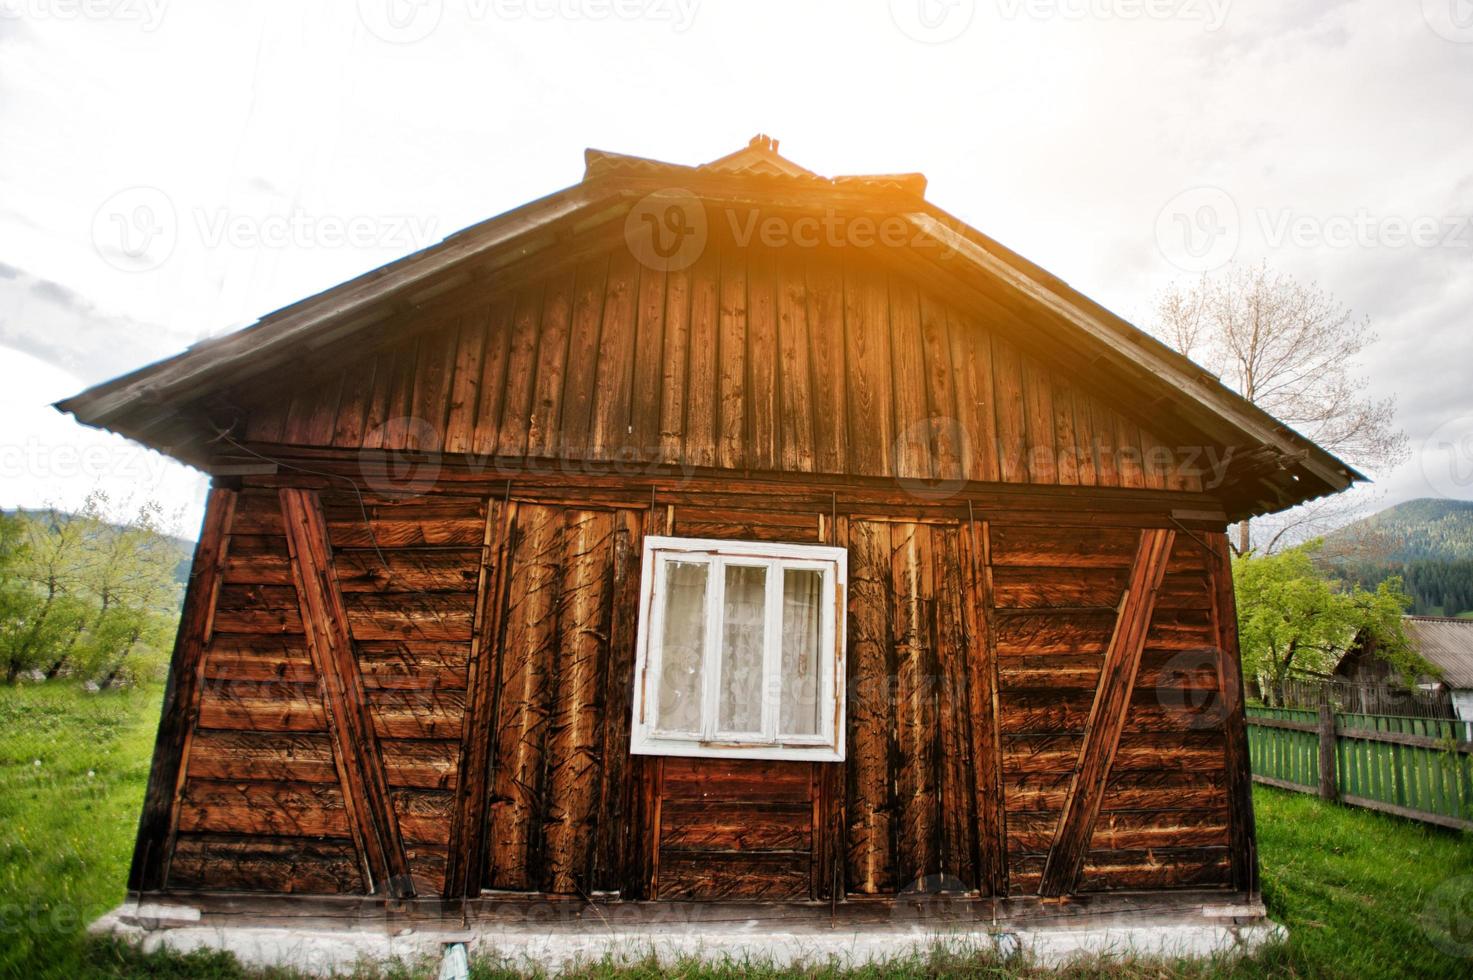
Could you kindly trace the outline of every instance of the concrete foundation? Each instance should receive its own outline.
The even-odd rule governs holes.
[[[577,964],[611,958],[628,962],[653,956],[666,963],[688,957],[779,965],[835,963],[848,966],[897,960],[943,947],[958,952],[986,950],[1054,966],[1079,957],[1203,957],[1249,953],[1284,934],[1257,903],[1212,905],[1167,909],[1156,907],[1021,918],[958,922],[899,906],[880,920],[858,921],[831,918],[825,910],[806,916],[651,916],[649,922],[581,915],[574,922],[479,916],[467,921],[358,915],[334,920],[319,916],[296,916],[209,912],[189,903],[127,902],[92,924],[91,932],[124,937],[148,950],[229,950],[245,965],[290,967],[319,976],[345,972],[364,961],[400,960],[433,969],[448,947],[463,943],[472,957],[489,957],[513,966],[537,966],[555,973]]]

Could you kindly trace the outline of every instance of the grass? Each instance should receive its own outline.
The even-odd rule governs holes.
[[[704,980],[730,977],[901,978],[946,975],[983,977],[1160,978],[1473,976],[1473,874],[1473,835],[1454,833],[1379,814],[1326,804],[1307,796],[1260,788],[1255,794],[1264,894],[1272,916],[1290,929],[1290,938],[1248,960],[1205,962],[1092,962],[1055,972],[949,951],[863,970],[778,971],[743,963],[657,965],[594,963],[574,975],[587,980],[626,980],[672,976]],[[158,713],[160,689],[91,694],[65,683],[0,689],[0,815],[7,832],[0,839],[0,978],[146,977],[287,980],[289,972],[248,972],[226,954],[143,955],[123,942],[87,940],[84,925],[121,901]],[[431,964],[363,966],[356,976],[390,979],[435,975]],[[486,960],[474,963],[473,976],[486,980],[517,975]]]

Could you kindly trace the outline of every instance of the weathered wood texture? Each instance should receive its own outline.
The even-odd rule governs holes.
[[[249,489],[239,494],[229,559],[225,562],[205,659],[197,728],[186,754],[180,841],[228,833],[250,838],[336,840],[356,854],[357,881],[310,867],[325,852],[306,847],[294,867],[304,883],[293,890],[364,891],[379,885],[405,893],[433,894],[442,891],[462,732],[468,669],[487,508],[481,497],[440,497],[432,501],[368,499],[338,489],[323,491],[308,530],[297,529],[294,553],[278,494]],[[233,861],[232,887],[280,890],[280,861]],[[200,871],[225,852],[217,846],[197,851],[191,868]],[[336,784],[340,810],[334,818],[320,811],[330,796],[321,784]],[[252,804],[280,797],[278,815],[253,812]],[[209,881],[170,876],[170,884],[181,887]],[[312,514],[311,501],[297,498],[293,512]],[[264,875],[253,886],[248,877],[254,868]],[[344,793],[345,773],[356,788]]]
[[[394,873],[364,859],[363,826],[395,824],[412,890],[456,899],[489,890],[715,900],[800,899],[923,892],[1036,893],[1082,777],[1092,786],[1094,816],[1068,831],[1077,863],[1059,891],[1252,886],[1251,825],[1233,755],[1235,645],[1225,630],[1230,591],[1219,532],[1180,531],[1161,559],[1152,613],[1132,628],[1140,649],[1132,685],[1110,664],[1141,540],[1170,537],[1146,512],[1083,498],[1065,515],[1025,491],[1014,510],[978,511],[906,493],[845,501],[831,492],[799,489],[787,496],[696,480],[669,487],[622,489],[617,481],[455,479],[420,497],[355,496],[327,477],[261,476],[239,492],[202,650],[200,694],[170,819],[178,834],[166,887],[360,893]],[[836,765],[634,758],[627,753],[641,537],[649,528],[676,535],[844,544],[849,552],[847,760]],[[277,489],[292,481],[317,485],[329,558],[309,577],[288,539]],[[376,800],[342,777],[345,764],[365,765],[367,736],[344,749],[341,734],[354,683],[378,754],[382,792]],[[1090,762],[1091,712],[1101,702],[1119,728],[1112,759]],[[351,641],[351,665],[322,653],[342,646],[341,627]],[[777,336],[797,313],[778,295]]]
[[[962,605],[970,591],[971,570],[963,568],[959,526],[892,521],[852,520],[846,523],[850,556],[847,799],[845,886],[857,894],[883,894],[901,891],[971,890],[979,887],[976,784],[974,779],[971,644],[981,638],[967,633]]]
[[[185,600],[180,619],[146,793],[128,883],[129,890],[152,891],[161,888],[166,880],[180,806],[178,801],[183,787],[183,759],[187,756],[199,709],[206,649],[213,637],[216,606],[223,570],[229,558],[230,535],[237,506],[237,493],[218,487],[210,491],[204,521],[195,551]]]
[[[632,510],[591,510],[523,505],[518,509],[511,534],[506,610],[498,629],[499,670],[490,789],[490,830],[485,881],[487,888],[586,895],[598,880],[617,878],[623,850],[608,843],[598,849],[600,821],[620,821],[629,803],[621,773],[628,750],[628,687],[632,682],[633,650],[626,609],[615,611],[616,596],[628,601],[627,581],[638,569],[627,557],[638,544],[641,519]]]
[[[995,581],[992,611],[999,639],[997,659],[1010,892],[1036,892],[1078,778],[1096,780],[1097,814],[1081,848],[1076,826],[1071,839],[1080,870],[1056,891],[1227,885],[1228,777],[1219,676],[1220,657],[1212,610],[1220,573],[1195,537],[1179,532],[1166,555],[1147,627],[1139,634],[1140,650],[1128,698],[1118,684],[1124,677],[1106,668],[1138,554],[1142,531],[1127,528],[1041,527],[1003,524],[991,527],[990,567]],[[1101,773],[1100,760],[1082,757],[1093,709],[1112,676],[1117,682],[1109,711],[1120,728],[1110,765]]]
[[[1200,490],[1212,480],[1211,458],[1200,448],[1173,446],[1130,419],[1133,406],[1111,406],[1071,360],[1050,361],[1034,342],[963,306],[865,250],[774,249],[715,241],[698,263],[671,274],[640,267],[622,243],[589,253],[574,247],[563,266],[532,270],[512,285],[469,287],[425,304],[408,333],[392,333],[383,349],[324,372],[308,384],[297,378],[279,392],[252,390],[233,395],[247,420],[244,436],[254,443],[384,450],[438,450],[500,460],[548,459],[718,467],[737,471],[1113,487]]]

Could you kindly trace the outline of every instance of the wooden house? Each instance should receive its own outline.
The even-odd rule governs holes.
[[[1184,901],[1256,895],[1256,860],[1227,524],[1345,489],[1359,475],[1149,336],[926,200],[919,174],[821,178],[783,157],[761,136],[734,154],[694,168],[589,150],[582,182],[454,235],[427,249],[59,404],[63,410],[206,470],[213,478],[173,660],[129,886],[146,895],[367,896],[403,907],[497,909],[499,901],[603,901],[631,911],[668,902],[765,902],[874,910],[907,895],[945,893],[1019,911],[1121,891]]]

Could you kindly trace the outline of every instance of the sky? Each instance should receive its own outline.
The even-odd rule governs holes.
[[[120,438],[81,427],[48,406],[54,400],[219,334],[580,179],[586,146],[693,164],[734,151],[759,131],[780,138],[782,154],[821,174],[923,171],[930,200],[1145,328],[1161,290],[1232,262],[1260,263],[1320,285],[1369,322],[1379,337],[1356,367],[1374,397],[1395,396],[1413,456],[1362,492],[1378,506],[1420,496],[1473,497],[1473,0],[849,0],[340,0],[0,0],[0,506],[74,505],[99,488],[121,509],[157,497],[192,536],[203,512],[204,477]]]

